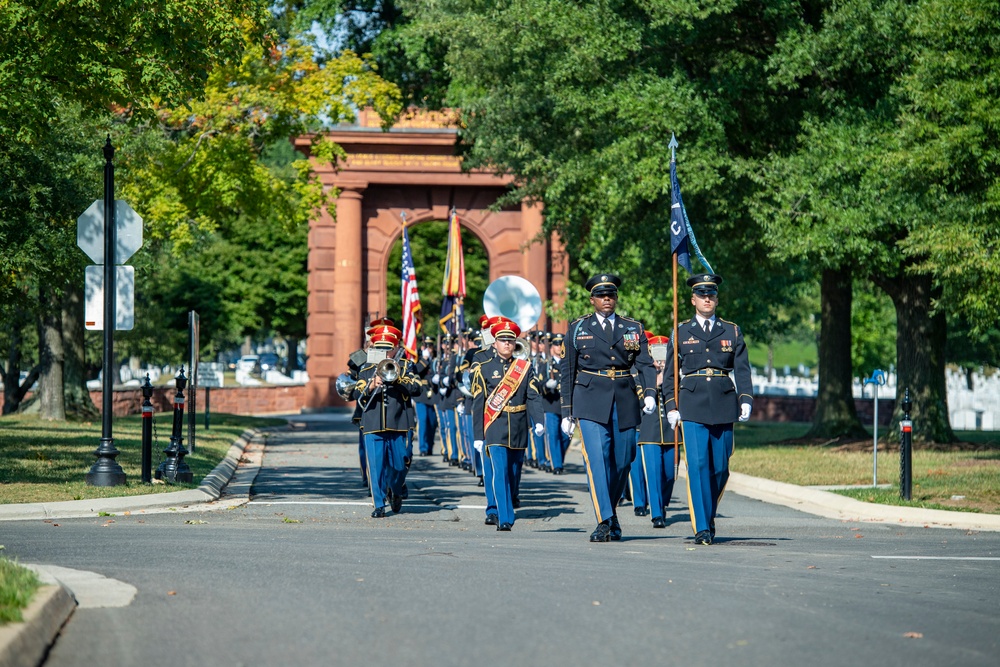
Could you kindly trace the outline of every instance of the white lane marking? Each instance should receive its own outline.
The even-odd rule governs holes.
[[[37,572],[45,583],[59,582],[71,591],[80,608],[104,608],[128,606],[136,596],[137,590],[134,586],[118,580],[109,578],[95,572],[85,571],[50,565],[39,565],[25,564],[25,566]]]
[[[970,561],[1000,561],[1000,557],[956,557],[934,556],[884,556],[872,555],[872,559],[890,559],[913,560],[947,560]]]
[[[371,507],[371,502],[345,501],[249,501],[247,505],[316,505],[339,506],[358,506]],[[404,506],[413,507],[434,507],[451,510],[458,509],[486,509],[486,505],[446,505],[420,504],[408,503],[404,500]]]

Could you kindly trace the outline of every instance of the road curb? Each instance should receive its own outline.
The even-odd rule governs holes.
[[[0,667],[22,667],[39,665],[61,629],[75,609],[77,603],[69,591],[60,584],[41,586],[36,592],[28,606],[23,611],[23,621],[0,626]]]
[[[737,494],[775,504],[779,504],[811,514],[846,521],[871,522],[898,525],[932,527],[984,531],[1000,531],[1000,515],[930,509],[869,503],[828,491],[759,478],[739,473],[731,473],[727,489]]]
[[[232,477],[248,444],[265,429],[247,429],[234,442],[223,459],[202,481],[198,488],[166,493],[46,503],[33,503],[0,505],[0,521],[77,518],[97,516],[101,513],[116,514],[146,510],[179,508],[213,501],[219,498],[223,489]]]

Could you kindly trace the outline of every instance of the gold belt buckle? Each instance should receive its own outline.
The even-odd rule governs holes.
[[[614,379],[614,373],[613,369],[605,369],[604,374],[610,379]]]
[[[706,370],[706,374],[710,377],[714,376],[715,374],[715,370],[711,368],[710,368]]]

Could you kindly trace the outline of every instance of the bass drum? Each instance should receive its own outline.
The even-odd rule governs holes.
[[[515,322],[522,332],[526,332],[536,325],[542,313],[542,301],[538,292],[532,284],[527,280],[518,276],[503,276],[489,284],[484,294],[483,301],[483,310],[488,317],[503,316]]]

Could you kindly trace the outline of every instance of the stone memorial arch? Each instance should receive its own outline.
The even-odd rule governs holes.
[[[465,236],[473,233],[487,251],[491,281],[506,275],[518,275],[532,282],[543,300],[563,301],[569,264],[557,238],[541,236],[543,208],[527,203],[493,212],[489,208],[510,187],[510,179],[485,172],[463,172],[454,151],[457,135],[444,113],[424,112],[406,115],[388,133],[381,130],[377,114],[368,110],[360,112],[357,124],[335,128],[326,135],[345,149],[348,158],[336,169],[317,166],[317,174],[327,191],[338,190],[334,213],[325,209],[310,223],[308,264],[307,369],[310,379],[306,388],[305,409],[317,409],[344,404],[333,387],[336,377],[347,370],[348,356],[362,345],[366,318],[376,313],[399,319],[400,313],[387,313],[386,275],[391,247],[401,235],[403,213],[409,226],[432,220],[445,221],[454,206]],[[298,139],[297,149],[308,153],[309,138]],[[441,288],[420,283],[420,266],[416,275],[422,292]],[[551,330],[563,330],[566,323],[551,323]],[[538,326],[546,327],[545,315]]]

